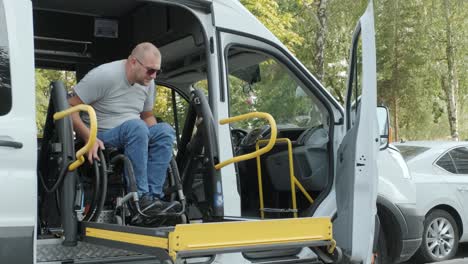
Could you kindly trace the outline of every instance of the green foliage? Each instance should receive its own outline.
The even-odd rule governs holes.
[[[236,77],[236,72],[231,73],[229,77],[229,94],[230,116],[235,116],[255,111],[264,112],[271,114],[275,120],[278,126],[287,127],[309,127],[321,124],[322,120],[320,111],[314,112],[315,108],[311,99],[291,76],[287,70],[280,64],[273,60],[269,59],[259,64],[259,71],[260,77],[258,82],[250,84]],[[234,124],[235,127],[249,130],[260,127],[267,124],[265,120],[246,120]]]
[[[298,21],[297,17],[289,10],[290,6],[287,1],[263,0],[241,0],[241,3],[251,12],[279,39],[288,47],[288,49],[294,52],[296,47],[302,45],[304,38],[293,30]],[[303,1],[292,1],[299,6],[303,6],[304,5]]]
[[[446,97],[441,84],[442,80],[448,77],[446,24],[448,20],[451,25],[454,59],[455,79],[458,84],[457,100],[461,139],[468,139],[468,65],[468,2],[464,0],[439,1],[427,0],[404,1],[400,0],[374,0],[377,45],[378,97],[379,103],[390,107],[394,129],[399,134],[399,138],[412,139],[447,139],[451,136],[448,122]],[[320,26],[317,14],[319,0],[241,0],[241,2],[295,54],[312,73],[316,72],[316,33]],[[324,74],[321,83],[343,104],[347,77],[347,69],[351,35],[358,19],[366,7],[368,0],[349,1],[326,0],[325,14],[327,18],[326,33],[324,45]],[[231,116],[256,110],[272,112],[280,122],[290,122],[288,114],[300,116],[307,106],[293,100],[293,82],[286,78],[275,67],[261,64],[262,83],[252,85],[253,93],[246,92],[246,82],[231,76],[229,79],[231,87]],[[74,73],[37,69],[36,74],[36,83],[37,127],[40,135],[45,121],[49,94],[49,82],[56,79],[65,80],[68,88],[74,85]],[[169,89],[159,88],[154,110],[155,114],[172,124],[173,120],[171,94]],[[186,102],[180,98],[176,99],[177,112],[181,115],[186,111]],[[255,104],[247,104],[245,100],[251,100],[254,96],[258,97]],[[206,80],[196,84],[207,91]],[[243,122],[242,127],[253,127],[254,123]],[[446,3],[450,11],[448,19],[445,18]],[[180,129],[183,123],[179,120]]]
[[[445,36],[446,32],[442,1],[421,1],[379,0],[377,7],[377,26],[378,70],[379,75],[378,84],[381,102],[389,106],[394,117],[398,116],[397,125],[400,129],[400,136],[407,139],[449,139],[450,133],[447,116],[446,97],[441,86],[441,79],[447,76],[446,50],[447,45]],[[466,40],[462,36],[466,36],[467,26],[466,21],[462,22],[461,17],[468,15],[466,1],[450,1],[454,14],[452,18],[455,47],[456,59],[462,59],[467,50]],[[457,65],[457,71],[466,71],[468,67],[459,61]],[[467,126],[461,125],[461,134],[466,136]],[[462,118],[466,115],[466,111],[459,107],[459,114]],[[464,105],[461,101],[465,96],[458,96],[459,106]],[[466,82],[461,87],[466,90]],[[461,5],[457,9],[455,5]]]
[[[395,0],[374,0],[375,23],[377,47],[378,97],[379,103],[390,107],[393,125],[400,138],[411,139],[450,139],[450,131],[448,123],[446,97],[441,86],[441,79],[447,76],[447,61],[446,20],[444,16],[444,1],[422,0],[411,1]],[[359,17],[365,11],[368,0],[352,1],[327,0],[326,5],[327,26],[324,57],[324,76],[321,82],[343,104],[346,85],[348,59],[352,33]],[[317,71],[314,55],[316,50],[316,33],[320,26],[317,15],[318,4],[320,0],[308,1],[264,0],[265,6],[255,5],[253,1],[242,1],[273,33],[279,35],[276,31],[284,29],[266,19],[266,10],[273,9],[272,15],[283,17],[292,17],[294,21],[289,28],[304,40],[294,44],[295,54],[313,73]],[[459,114],[460,139],[468,139],[468,77],[466,73],[468,69],[468,37],[468,2],[463,0],[448,1],[450,13],[449,20],[452,26],[454,53],[455,76],[459,89],[456,96]]]
[[[63,81],[66,87],[70,90],[76,83],[76,77],[74,72],[61,71],[44,69],[36,69],[35,72],[36,94],[36,123],[38,132],[38,136],[41,137],[43,132],[43,128],[45,124],[46,116],[49,103],[50,93],[50,82],[58,80]]]
[[[157,97],[156,95],[155,103],[153,109],[153,114],[157,117],[170,124],[175,128],[174,111],[172,96],[172,89],[162,86],[157,86],[156,89]],[[176,96],[176,110],[178,117],[178,125],[179,131],[183,131],[184,120],[185,114],[188,108],[188,102],[183,98],[177,95]]]

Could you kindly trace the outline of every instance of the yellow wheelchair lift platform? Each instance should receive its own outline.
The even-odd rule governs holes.
[[[153,250],[165,250],[173,260],[189,257],[204,256],[222,253],[255,251],[305,247],[328,246],[330,250],[335,246],[332,236],[332,226],[329,218],[294,218],[292,219],[283,219],[252,221],[221,222],[215,223],[180,224],[173,227],[149,228],[93,223],[82,223],[82,234],[85,241],[128,249],[133,247],[137,251],[138,247],[145,248],[145,252],[149,254]]]
[[[327,246],[329,253],[333,253],[337,244],[332,238],[332,224],[330,218],[297,218],[266,220],[230,221],[211,223],[180,224],[173,227],[167,227],[151,228],[87,222],[80,222],[82,240],[89,242],[118,248],[131,249],[149,254],[163,254],[170,257],[174,261],[189,257],[204,256],[222,253],[255,251],[307,247]],[[229,164],[258,157],[267,152],[276,144],[277,129],[276,124],[272,116],[266,113],[255,112],[219,121],[223,124],[239,121],[249,118],[264,118],[268,120],[272,130],[271,137],[267,145],[259,149],[252,153],[236,157],[220,163],[215,166],[218,170]],[[91,124],[91,133],[87,144],[77,152],[77,161],[70,165],[69,170],[74,170],[84,162],[84,155],[95,142],[97,126],[96,116],[92,107],[85,105],[79,105],[53,115],[55,120],[60,119],[74,112],[85,111],[89,113]],[[305,192],[293,175],[291,170],[291,187],[296,186],[307,196]],[[292,166],[292,159],[290,154],[290,163]]]

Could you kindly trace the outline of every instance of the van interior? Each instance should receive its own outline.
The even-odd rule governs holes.
[[[202,24],[190,10],[169,1],[82,0],[77,1],[33,0],[35,59],[36,68],[75,72],[78,81],[90,70],[103,63],[127,58],[134,46],[141,42],[151,42],[160,49],[162,56],[162,72],[155,80],[160,89],[170,89],[167,110],[172,113],[171,122],[177,132],[177,141],[166,187],[166,200],[185,199],[184,214],[147,221],[135,221],[129,212],[116,212],[117,197],[125,196],[125,184],[122,178],[122,164],[110,162],[117,154],[103,153],[104,161],[96,167],[86,163],[78,170],[75,188],[75,211],[79,220],[116,224],[142,225],[151,227],[170,226],[180,223],[226,221],[222,204],[215,203],[216,185],[222,183],[220,172],[213,167],[219,163],[217,131],[210,94],[213,89],[219,89],[219,84],[210,81],[210,56],[213,43],[207,38]],[[301,82],[283,63],[267,52],[233,44],[226,51],[230,116],[259,111],[269,112],[277,122],[278,138],[285,138],[291,141],[294,174],[303,190],[294,187],[293,193],[297,193],[297,209],[292,209],[292,203],[288,143],[278,141],[271,151],[260,157],[265,218],[287,218],[295,216],[310,216],[321,197],[329,191],[333,178],[332,157],[333,118],[320,99]],[[48,193],[54,184],[60,181],[68,158],[81,146],[74,140],[69,121],[53,122],[52,113],[67,109],[66,96],[72,89],[54,81],[52,88],[48,114],[43,137],[39,139],[38,174],[41,179],[39,186],[39,208],[38,239],[59,236],[62,231],[61,208],[64,189],[58,188]],[[238,185],[237,190],[241,198],[241,218],[261,218],[256,159],[235,163]],[[258,140],[270,138],[271,126],[258,120],[248,120],[230,125],[233,154],[237,156],[255,151]],[[201,2],[186,3],[199,13],[210,13],[210,6]]]

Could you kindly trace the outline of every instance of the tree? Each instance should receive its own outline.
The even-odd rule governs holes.
[[[416,116],[420,116],[419,117],[420,125],[431,119],[427,114],[427,110],[423,101],[428,98],[423,94],[419,84],[421,72],[417,71],[424,65],[424,52],[408,49],[408,47],[416,47],[418,44],[424,48],[423,25],[422,21],[418,17],[422,16],[424,9],[421,2],[414,2],[397,0],[393,1],[388,1],[384,0],[379,2],[376,12],[377,21],[376,25],[377,37],[378,86],[380,103],[389,106],[393,118],[394,139],[398,141],[400,129],[403,125],[410,135],[418,130],[419,126],[413,122],[406,122]],[[400,105],[413,105],[410,112],[401,111]]]
[[[316,0],[314,5],[305,5],[307,11],[302,13],[300,23],[296,23],[296,31],[304,36],[304,44],[299,48],[297,48],[297,55],[300,59],[322,83],[337,99],[340,103],[344,104],[344,94],[346,87],[349,51],[351,43],[351,37],[357,20],[367,5],[367,1],[363,0],[359,1],[340,1],[334,0],[320,1]]]
[[[296,47],[301,45],[303,41],[303,37],[296,33],[293,28],[297,20],[292,13],[288,11],[289,4],[273,0],[241,0],[241,3],[252,13],[279,39],[283,42],[288,49],[294,52]]]
[[[443,4],[444,16],[445,20],[446,42],[446,50],[447,76],[441,76],[441,85],[446,94],[446,101],[447,105],[448,119],[450,127],[451,136],[453,140],[459,141],[458,122],[458,111],[457,107],[458,87],[458,81],[456,77],[455,62],[455,51],[453,37],[454,39],[452,28],[452,15],[451,6],[448,0],[444,0]]]

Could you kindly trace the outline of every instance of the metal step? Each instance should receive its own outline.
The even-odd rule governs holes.
[[[63,246],[62,243],[63,239],[39,239],[37,242],[37,251],[36,253],[37,263],[159,263],[163,264],[164,262],[158,260],[155,256],[143,254],[128,250],[120,249],[79,241],[77,245],[73,247]]]
[[[298,211],[297,209],[283,208],[264,208],[259,210],[270,213],[297,213]]]

